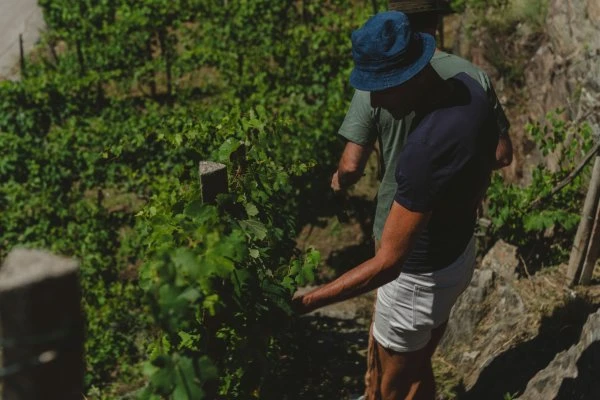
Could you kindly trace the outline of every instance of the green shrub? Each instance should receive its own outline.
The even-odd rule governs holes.
[[[566,260],[570,250],[574,233],[580,218],[581,209],[586,190],[590,165],[586,166],[581,174],[577,176],[567,185],[555,194],[551,194],[554,187],[575,169],[576,165],[592,147],[593,139],[590,126],[586,123],[574,123],[565,121],[560,115],[561,110],[548,114],[545,123],[530,123],[527,127],[530,136],[544,157],[554,156],[557,172],[551,172],[544,161],[533,168],[530,184],[523,186],[512,184],[506,185],[500,175],[495,175],[488,193],[487,210],[492,222],[492,234],[494,238],[502,238],[518,246],[528,262],[532,261],[539,267],[546,265],[556,265]],[[544,200],[533,208],[532,201]]]
[[[295,284],[310,278],[310,267],[318,261],[311,252],[306,260],[293,249],[301,212],[322,186],[319,178],[330,173],[340,153],[336,132],[349,101],[350,33],[370,11],[347,0],[335,0],[326,4],[286,1],[231,2],[227,8],[215,1],[197,0],[191,2],[110,0],[102,1],[41,0],[49,30],[43,46],[55,52],[51,57],[40,51],[37,62],[28,62],[28,75],[20,82],[0,83],[0,143],[6,152],[0,161],[0,258],[17,245],[41,247],[79,259],[82,267],[83,306],[87,316],[86,385],[111,397],[110,383],[117,382],[129,387],[142,385],[135,366],[148,357],[145,349],[159,336],[171,347],[160,350],[174,365],[190,365],[188,360],[218,367],[218,380],[209,372],[199,377],[233,398],[243,398],[256,387],[246,383],[265,371],[249,363],[250,356],[240,342],[258,322],[286,323],[285,308]],[[219,341],[242,357],[220,360],[208,357],[194,342],[200,320],[188,320],[189,329],[174,332],[163,316],[173,304],[161,302],[160,283],[153,281],[140,288],[138,274],[141,264],[147,277],[151,270],[169,286],[197,264],[179,265],[182,275],[160,275],[172,267],[169,256],[186,250],[201,258],[215,247],[195,248],[191,244],[204,237],[189,224],[205,224],[204,233],[233,244],[219,249],[237,254],[227,276],[215,269],[217,281],[250,271],[241,309],[227,293],[205,287],[191,304],[228,316]],[[230,195],[205,220],[196,215],[193,196],[199,160],[224,161],[230,166]],[[155,235],[171,228],[182,234],[163,244]],[[276,347],[275,333],[255,351],[272,353]],[[157,359],[159,346],[152,344],[152,359]],[[158,381],[155,394],[168,390]],[[249,306],[250,300],[261,306],[256,311]],[[240,368],[250,368],[247,376]]]

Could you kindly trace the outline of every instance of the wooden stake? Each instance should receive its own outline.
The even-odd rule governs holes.
[[[596,215],[594,224],[594,228],[591,235],[581,275],[580,284],[584,285],[588,285],[591,281],[593,274],[594,268],[600,254],[600,204],[597,204],[596,209]]]
[[[199,166],[200,183],[201,189],[202,201],[209,204],[214,203],[218,194],[225,193],[228,191],[227,171],[226,165],[208,161],[200,161]]]
[[[19,40],[20,60],[21,76],[26,78],[26,70],[25,55],[22,34],[19,34]]]
[[[0,318],[1,336],[3,351],[3,366],[0,373],[3,377],[2,400],[63,399],[73,400],[82,398],[84,369],[83,350],[83,321],[78,273],[78,263],[73,260],[56,256],[42,251],[17,249],[10,252],[0,270]]]
[[[579,280],[589,244],[590,237],[593,226],[600,193],[600,156],[596,155],[592,176],[584,204],[581,220],[576,233],[572,250],[570,256],[567,275],[569,287],[573,285]]]

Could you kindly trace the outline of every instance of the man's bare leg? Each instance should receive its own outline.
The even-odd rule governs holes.
[[[446,322],[439,327],[433,330],[431,339],[425,348],[412,352],[399,353],[385,349],[373,339],[375,350],[373,368],[370,372],[368,388],[370,390],[366,394],[366,399],[371,400],[435,400],[435,382],[431,362],[431,358],[446,328]]]
[[[380,400],[377,389],[379,388],[379,371],[375,344],[376,342],[373,336],[373,325],[377,300],[377,295],[376,295],[371,316],[371,321],[369,333],[367,352],[367,368],[364,379],[365,383],[365,389],[364,396],[365,400]],[[374,244],[374,250],[376,254],[379,249],[381,243],[375,239]]]
[[[426,362],[422,367],[419,375],[412,385],[407,399],[420,400],[426,400],[435,399],[436,388],[435,385],[435,380],[432,367],[431,359],[447,327],[447,321],[433,330],[432,331],[432,336],[426,347]]]
[[[379,400],[380,398],[378,391],[380,384],[380,366],[377,359],[376,342],[373,336],[373,323],[371,323],[369,333],[367,356],[367,369],[365,375],[365,391],[364,396],[365,400]]]
[[[376,345],[378,357],[381,364],[381,379],[380,386],[381,400],[401,400],[408,399],[413,385],[421,376],[423,367],[426,362],[426,350],[422,349],[416,351],[399,353],[386,349],[377,343]],[[426,389],[420,381],[420,390]]]

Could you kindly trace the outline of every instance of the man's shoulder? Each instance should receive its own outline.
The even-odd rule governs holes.
[[[459,100],[458,104],[464,106],[458,108],[458,112],[469,115],[471,117],[485,115],[487,115],[490,107],[490,102],[485,90],[473,77],[466,73],[463,72],[456,75],[452,80],[456,82],[460,82],[457,87],[457,96]]]
[[[427,113],[412,133],[408,136],[408,140],[427,143],[436,148],[445,149],[447,145],[451,147],[453,143],[465,134],[470,132],[472,128],[484,123],[489,114],[489,101],[484,90],[477,81],[465,72],[460,72],[450,79],[453,84],[453,91],[451,96],[440,102],[439,106]]]
[[[489,88],[490,84],[489,78],[486,72],[469,61],[456,55],[440,51],[437,51],[431,61],[431,65],[442,78],[448,79],[460,73],[465,73],[475,80],[486,90]]]
[[[366,100],[370,102],[370,92],[362,90],[356,89],[355,90],[354,96],[362,100]]]
[[[357,108],[366,110],[371,108],[370,97],[370,92],[356,89],[355,88],[351,103],[353,110],[355,113]]]
[[[443,51],[437,50],[432,58],[431,63],[434,68],[446,69],[454,67],[454,66],[467,68],[483,72],[481,69],[468,60],[464,58],[451,53],[448,53]]]

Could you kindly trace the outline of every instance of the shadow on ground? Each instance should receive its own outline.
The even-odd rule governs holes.
[[[277,378],[270,382],[261,393],[261,399],[268,400],[283,400],[332,399],[341,400],[348,399],[364,390],[363,378],[366,362],[362,350],[366,348],[368,337],[366,328],[357,324],[355,320],[348,320],[318,316],[308,316],[302,318],[296,329],[297,351],[282,363]]]
[[[362,240],[358,243],[338,249],[333,250],[329,255],[326,261],[328,266],[334,270],[337,276],[351,269],[370,258],[374,256],[374,242],[372,234],[373,230],[373,202],[367,199],[358,197],[352,197],[347,199],[346,204],[343,206],[347,213],[346,217],[357,223],[360,227],[362,234]]]
[[[371,240],[365,240],[359,244],[355,245],[349,246],[341,250],[334,250],[329,256],[326,261],[329,266],[339,275],[355,267],[374,256],[374,242]]]
[[[485,366],[474,386],[467,391],[460,387],[456,389],[458,400],[504,399],[506,394],[515,396],[523,393],[528,383],[538,371],[542,370],[553,360],[557,353],[568,349],[579,341],[583,326],[589,315],[598,309],[600,305],[594,305],[581,298],[576,298],[553,312],[551,316],[546,317],[542,320],[538,335],[534,339],[522,343],[502,353],[493,359],[489,365]],[[565,393],[577,390],[573,385],[565,383]],[[577,400],[581,397],[561,397],[561,399]],[[586,378],[581,378],[586,382]]]
[[[343,199],[334,199],[330,197],[324,197],[320,209],[314,211],[313,221],[303,227],[297,238],[297,247],[302,251],[310,247],[314,248],[319,251],[324,262],[321,266],[321,270],[317,279],[316,284],[327,282],[362,263],[374,255],[374,242],[372,237],[373,227],[374,202],[366,197],[356,196],[348,196]]]
[[[273,376],[260,392],[260,400],[345,400],[353,398],[364,391],[365,355],[368,342],[368,330],[373,304],[373,297],[362,297],[340,303],[332,316],[313,314],[302,317],[292,329],[293,335],[293,346],[282,346],[295,349],[283,357]],[[367,175],[345,195],[336,197],[329,186],[336,164],[331,169],[325,165],[311,174],[307,190],[299,205],[298,219],[301,229],[298,233],[297,244],[300,251],[312,246],[320,252],[323,260],[315,285],[329,281],[371,257],[374,252],[372,229],[375,204],[373,200],[378,184],[375,177],[376,158],[371,157],[367,170]],[[346,313],[346,317],[336,317]]]

